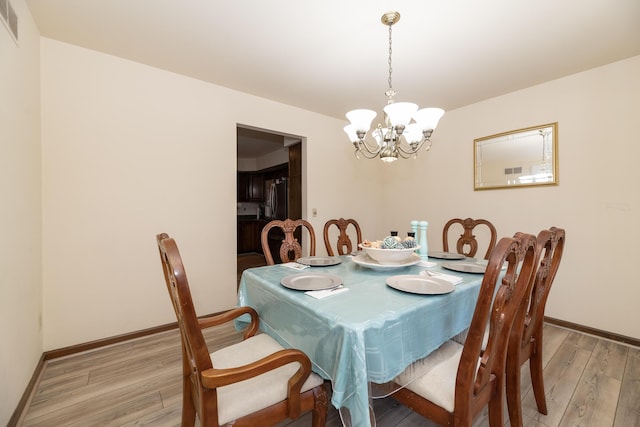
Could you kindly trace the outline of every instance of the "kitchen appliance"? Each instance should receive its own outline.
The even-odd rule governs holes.
[[[267,196],[265,199],[265,218],[270,219],[285,220],[288,216],[288,185],[287,178],[280,178],[271,180],[267,180]]]

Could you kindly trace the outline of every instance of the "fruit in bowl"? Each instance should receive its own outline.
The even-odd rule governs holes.
[[[394,236],[390,236],[381,241],[370,242],[366,240],[358,246],[369,256],[369,257],[381,264],[396,264],[405,261],[412,256],[413,253],[421,247],[411,237],[402,241],[398,238]]]

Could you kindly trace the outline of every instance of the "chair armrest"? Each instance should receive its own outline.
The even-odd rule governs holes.
[[[221,369],[212,368],[201,372],[202,382],[203,386],[211,389],[228,385],[252,378],[268,372],[276,368],[295,362],[300,364],[300,368],[296,372],[288,381],[288,389],[287,394],[289,405],[289,416],[293,419],[298,418],[301,412],[300,403],[300,395],[302,386],[311,373],[311,363],[306,354],[299,350],[295,349],[283,349],[263,358],[249,364],[233,368]]]
[[[197,320],[201,329],[219,325],[232,321],[241,316],[247,314],[251,316],[251,321],[244,331],[243,339],[246,339],[256,334],[259,328],[259,317],[256,311],[251,307],[236,307],[225,312],[212,316],[200,318]]]

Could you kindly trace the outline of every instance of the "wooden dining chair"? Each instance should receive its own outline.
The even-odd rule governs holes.
[[[211,317],[198,318],[195,311],[183,263],[174,239],[163,233],[156,236],[163,272],[180,330],[183,363],[182,376],[183,401],[181,426],[194,426],[196,414],[202,427],[226,425],[237,427],[271,426],[288,419],[296,419],[303,413],[313,411],[312,424],[316,427],[324,426],[327,408],[327,397],[322,378],[311,372],[311,362],[303,352],[295,349],[285,349],[267,334],[257,334],[259,323],[258,313],[250,307],[239,307]],[[242,315],[250,317],[251,322],[244,331],[243,341],[210,353],[202,333],[202,329],[232,321]]]
[[[455,218],[448,221],[443,228],[443,252],[449,252],[449,232],[451,227],[458,223],[462,228],[463,232],[459,237],[456,243],[456,252],[464,255],[468,257],[475,257],[478,250],[478,241],[473,233],[476,226],[486,226],[490,235],[490,240],[484,258],[488,260],[497,240],[497,234],[496,229],[492,223],[484,219],[477,219],[467,218],[465,219]]]
[[[539,413],[548,414],[544,389],[542,352],[544,317],[545,305],[563,254],[565,239],[565,230],[560,228],[552,227],[548,230],[542,230],[537,237],[537,270],[532,277],[533,284],[530,296],[527,300],[527,310],[523,310],[515,320],[508,348],[506,371],[507,375],[506,386],[507,401],[511,427],[522,427],[523,423],[521,404],[520,382],[521,367],[528,359],[533,391]]]
[[[293,220],[289,218],[284,220],[275,220],[271,221],[264,226],[261,233],[261,243],[265,258],[268,265],[274,265],[275,263],[269,244],[269,231],[276,226],[284,235],[279,247],[279,256],[282,263],[294,261],[302,256],[302,249],[299,238],[294,235],[299,229],[306,228],[309,236],[309,256],[315,256],[316,246],[316,240],[314,230],[311,224],[303,219]]]
[[[532,284],[530,278],[535,269],[535,236],[518,232],[513,238],[502,238],[492,252],[483,280],[467,336],[463,345],[450,340],[425,358],[414,363],[395,379],[398,386],[403,386],[390,396],[421,415],[443,426],[471,426],[474,419],[488,405],[489,423],[491,427],[502,427],[506,353],[509,336],[517,312],[525,308],[523,302]],[[483,344],[485,331],[488,326],[489,332],[483,352]],[[507,266],[503,276],[502,268],[506,261]]]
[[[342,255],[351,254],[354,250],[354,245],[347,232],[350,225],[355,231],[356,237],[355,250],[360,250],[359,245],[362,241],[362,233],[358,222],[353,219],[348,219],[341,218],[337,219],[331,219],[325,223],[323,233],[326,250],[329,256],[335,256],[329,238],[330,228],[333,224],[338,228],[339,232],[336,246],[338,255]]]

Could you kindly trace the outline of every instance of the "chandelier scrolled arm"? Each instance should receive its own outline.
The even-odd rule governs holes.
[[[352,142],[355,148],[354,156],[355,154],[356,159],[359,159],[359,155],[361,154],[367,159],[373,159],[379,155],[379,148],[372,149],[364,139]]]
[[[360,154],[367,159],[372,159],[378,157],[385,162],[391,162],[401,158],[406,159],[415,158],[420,150],[428,151],[431,147],[431,136],[433,132],[433,128],[429,127],[423,129],[417,124],[413,123],[407,126],[402,125],[385,127],[383,128],[380,124],[372,133],[375,142],[371,142],[367,140],[368,129],[369,125],[358,130],[354,130],[356,126],[350,125],[345,126],[345,131],[349,136],[352,143],[355,149],[355,157],[359,159]],[[370,113],[376,113],[370,111],[369,116],[374,116]],[[436,111],[435,114],[442,114]]]
[[[406,159],[417,156],[418,152],[424,147],[427,152],[431,147],[431,136],[444,112],[441,108],[428,108],[418,109],[418,105],[408,102],[395,102],[393,98],[396,94],[392,86],[392,27],[400,18],[400,14],[394,11],[385,13],[381,19],[382,23],[389,26],[388,89],[385,93],[388,99],[387,104],[384,108],[385,127],[379,125],[372,133],[375,143],[367,142],[366,138],[373,120],[377,114],[374,110],[360,109],[350,111],[345,115],[350,122],[344,129],[355,148],[355,155],[357,159],[361,153],[368,160],[378,157],[385,162],[390,162],[402,158]]]
[[[407,156],[402,158],[415,157],[420,150],[424,147],[424,151],[428,151],[431,147],[432,143],[430,138],[433,132],[433,129],[425,129],[423,132],[423,139],[417,142],[408,143],[405,139],[404,143],[408,145],[410,149],[406,150],[404,146],[402,142],[398,143],[398,150]]]

